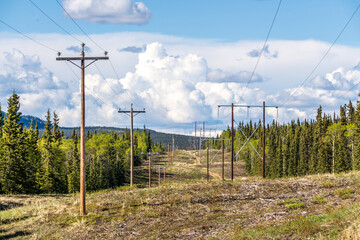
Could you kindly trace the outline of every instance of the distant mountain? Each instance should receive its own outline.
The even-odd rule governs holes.
[[[174,136],[175,146],[181,149],[193,149],[193,137],[184,135],[177,134],[173,134],[158,132],[150,129],[146,129],[150,131],[151,138],[158,143],[162,143],[167,149],[168,144],[172,144],[172,136]],[[37,124],[39,129],[39,133],[42,134],[45,125],[45,121],[37,117],[32,116],[28,115],[23,115],[20,120],[25,128],[30,128],[31,119],[33,122],[33,128]],[[92,127],[86,127],[86,132],[93,133],[98,132],[96,133],[109,132],[116,132],[121,133],[125,131],[125,128],[105,127],[97,126]],[[71,128],[67,127],[61,127],[61,129],[64,133],[64,136],[68,138],[71,137],[74,128],[79,135],[80,127]],[[143,128],[138,130],[143,131]],[[5,114],[2,112],[3,116]]]

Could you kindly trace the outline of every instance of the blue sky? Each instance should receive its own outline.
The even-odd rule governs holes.
[[[148,109],[147,116],[139,119],[138,125],[145,123],[158,130],[173,132],[192,133],[191,122],[204,121],[223,128],[228,124],[228,110],[222,110],[218,117],[217,104],[231,103],[258,104],[265,100],[270,104],[282,105],[290,95],[294,93],[279,114],[280,121],[285,122],[295,118],[312,118],[319,103],[329,112],[337,110],[339,105],[351,100],[356,101],[360,76],[360,10],[354,17],[328,55],[306,82],[302,88],[298,88],[329,48],[360,2],[356,0],[301,0],[283,0],[264,52],[248,90],[244,93],[244,88],[254,68],[279,2],[274,0],[237,0],[215,1],[195,0],[140,1],[122,0],[118,6],[106,5],[111,0],[103,0],[100,5],[96,5],[97,0],[58,0],[84,30],[103,48],[109,51],[111,62],[115,67],[116,74],[109,63],[98,63],[100,73],[95,66],[88,69],[88,108],[95,109],[87,117],[87,125],[100,125],[119,126],[119,118],[116,112],[117,107],[125,108],[133,101],[137,107]],[[6,99],[14,87],[23,96],[22,113],[43,117],[48,108],[58,111],[62,126],[78,126],[78,85],[76,77],[65,64],[54,61],[55,53],[28,40],[0,23],[0,83],[2,87],[0,101],[5,109]],[[55,25],[27,0],[6,1],[0,0],[0,19],[40,42],[67,55],[74,55],[79,44]],[[41,9],[66,30],[87,44],[90,54],[102,54],[102,50],[89,41],[64,12],[55,0],[33,0]],[[238,109],[237,115],[240,120],[247,120],[247,114]],[[276,113],[268,112],[268,120],[274,119]],[[253,112],[250,117],[257,118],[260,113]],[[120,124],[126,125],[125,117]],[[137,6],[137,12],[130,10]],[[42,104],[34,107],[34,102]],[[90,1],[94,4],[85,7]],[[77,68],[71,68],[77,74]],[[173,92],[167,93],[170,88]]]
[[[187,0],[177,1],[173,0],[161,1],[148,0],[143,2],[152,11],[152,18],[148,23],[139,25],[122,24],[89,23],[84,20],[78,20],[79,24],[89,33],[101,33],[131,31],[139,31],[194,38],[205,38],[220,39],[224,41],[255,40],[264,40],[278,3],[274,0],[239,0],[215,1],[201,0],[193,1]],[[338,0],[304,0],[300,1],[290,0],[284,0],[270,39],[304,40],[311,39],[331,42],[353,12],[359,1],[351,0],[342,1]],[[64,33],[38,11],[28,0],[21,0],[11,1],[1,0],[1,18],[26,33]],[[34,0],[35,3],[64,28],[75,34],[81,34],[80,30],[68,19],[55,0]],[[360,17],[358,13],[338,43],[360,46],[360,29],[358,25],[360,21]],[[1,26],[1,31],[8,31],[5,26]]]

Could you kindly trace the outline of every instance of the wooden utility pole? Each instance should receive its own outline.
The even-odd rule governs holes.
[[[196,156],[197,145],[196,140],[196,134],[197,130],[196,121],[195,122],[195,132],[194,143],[196,144],[194,144],[195,158]]]
[[[234,134],[234,130],[233,126],[234,120],[234,113],[233,111],[234,107],[250,108],[252,107],[261,108],[259,107],[263,108],[263,152],[262,157],[259,155],[262,159],[262,175],[264,179],[265,177],[265,109],[268,108],[274,108],[278,109],[278,106],[266,106],[264,101],[262,106],[242,105],[234,105],[233,103],[230,105],[218,105],[218,107],[231,107],[231,178],[233,181],[233,162],[234,156],[233,152]]]
[[[85,57],[84,49],[85,45],[83,42],[81,45],[82,46],[81,57],[60,57],[61,53],[58,53],[57,61],[66,61],[70,62],[81,69],[81,82],[80,86],[81,98],[81,119],[80,142],[80,215],[86,215],[86,197],[85,199],[86,191],[86,177],[85,154],[85,68],[95,62],[99,60],[108,60],[107,53],[106,51],[104,57]],[[91,60],[91,62],[85,66],[85,60]],[[80,61],[81,65],[80,66],[72,61]]]
[[[224,140],[222,140],[222,179],[224,182]]]
[[[126,111],[119,109],[118,111],[119,113],[123,113],[127,114],[130,113],[130,133],[131,153],[130,170],[130,186],[134,185],[133,184],[133,179],[134,161],[134,155],[133,130],[133,115],[135,112],[135,116],[138,114],[147,112],[145,110],[145,109],[138,111],[134,111],[133,109],[133,105],[131,102],[131,107],[130,111]]]
[[[262,151],[263,149],[262,154],[262,177],[265,178],[265,101],[263,101],[263,130],[262,147]]]
[[[207,180],[209,183],[209,147],[207,147]]]
[[[175,147],[175,143],[174,134],[172,137],[172,161],[171,161],[173,164],[174,160],[174,155]]]
[[[233,126],[234,122],[234,105],[232,102],[231,107],[231,180],[233,181],[233,168],[234,152],[234,124]]]
[[[160,187],[161,181],[161,167],[159,164],[158,175],[158,184]]]
[[[151,188],[151,152],[148,153],[149,165],[149,188]]]
[[[166,182],[166,167],[164,165],[164,185]]]
[[[168,160],[171,164],[171,157],[170,144],[168,144]]]

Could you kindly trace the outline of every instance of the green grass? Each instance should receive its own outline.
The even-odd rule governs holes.
[[[324,195],[320,194],[321,195],[317,195],[313,196],[312,201],[313,204],[322,204],[326,203],[326,201]]]
[[[355,190],[351,188],[340,188],[336,190],[336,193],[340,198],[345,199],[352,198],[354,196]]]
[[[157,175],[155,175],[151,189],[147,188],[147,170],[139,170],[134,187],[125,186],[110,190],[104,190],[87,194],[87,216],[79,216],[79,195],[24,195],[0,196],[1,205],[8,207],[0,212],[0,239],[199,239],[310,239],[314,238],[339,239],[343,231],[359,227],[353,224],[360,214],[359,172],[353,172],[341,175],[327,175],[269,180],[256,177],[239,177],[232,181],[219,181],[214,177],[209,183],[204,180],[206,176],[204,165],[198,164],[189,157],[185,161],[187,152],[180,151],[175,154],[175,161],[167,167],[167,179],[166,184],[157,185]],[[328,185],[340,187],[335,190]]]

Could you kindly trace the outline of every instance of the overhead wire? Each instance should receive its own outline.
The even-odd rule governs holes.
[[[17,29],[13,27],[9,24],[5,22],[2,20],[0,20],[0,22],[13,30],[18,33],[34,42],[50,50],[58,53],[59,51],[40,42],[41,41],[36,40],[33,38],[24,33]]]
[[[110,105],[110,104],[100,98],[101,97],[96,96],[94,92],[85,84],[85,88],[89,91],[90,95],[93,96],[101,105],[101,103],[109,106],[112,107],[114,107]],[[68,63],[69,62],[65,62],[67,66],[77,79],[79,79],[79,78],[75,72]],[[120,115],[121,118],[124,124],[124,126],[128,127],[127,126],[127,125],[122,115]],[[115,103],[111,101],[111,103],[117,107],[118,109],[118,105]]]
[[[300,85],[300,86],[293,91],[283,104],[280,105],[280,107],[285,105],[294,95],[310,78],[312,75],[323,61],[328,54],[336,43],[347,27],[359,9],[360,7],[360,3],[346,23],[330,46],[320,60],[308,75],[305,79]]]
[[[79,24],[77,24],[77,23],[67,11],[58,0],[55,0],[64,11],[67,15],[72,21],[80,30],[87,38],[99,48],[104,51],[107,51],[103,48],[98,44],[83,30]]]
[[[72,34],[65,29],[54,20],[47,14],[36,4],[31,0],[27,0],[35,7],[45,16],[56,25],[60,28],[66,33],[74,39],[79,42],[82,43],[82,41],[77,38]]]
[[[72,21],[80,30],[89,40],[99,48],[105,52],[107,51],[103,48],[88,35],[84,30],[74,19],[69,13],[62,5],[58,0],[55,0],[64,11],[67,15]],[[120,94],[116,93],[118,92],[114,90],[106,80],[106,79],[96,64],[95,62],[95,65],[98,70],[103,77],[103,78],[107,83],[107,84],[111,89],[114,93],[120,97]],[[118,80],[119,79],[120,79],[119,75],[116,70],[110,58],[109,61],[109,62]],[[139,107],[139,106],[135,101],[134,103],[135,105]],[[128,95],[129,97],[129,93],[125,91]]]
[[[282,0],[280,0],[276,11],[271,24],[270,28],[268,32],[263,46],[259,56],[253,70],[249,80],[248,81],[244,90],[240,98],[241,99],[244,95],[246,91],[247,90],[250,83],[251,82],[257,68],[264,51],[271,32],[276,19],[282,2]]]

